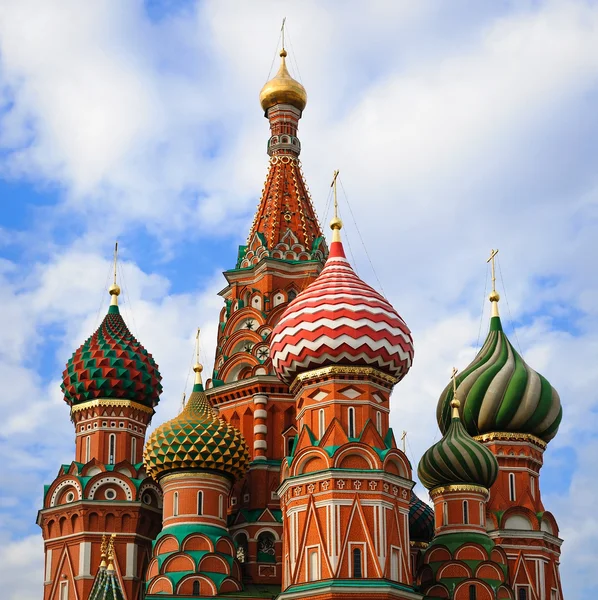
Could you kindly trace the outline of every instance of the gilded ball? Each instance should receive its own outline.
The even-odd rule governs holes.
[[[460,401],[456,398],[454,398],[451,402],[450,404],[452,408],[459,408],[460,406]]]
[[[193,371],[197,373],[201,373],[203,371],[203,367],[201,364],[197,363],[196,363],[193,368]]]
[[[120,295],[121,291],[120,287],[116,284],[112,284],[109,289],[109,294],[117,296]]]
[[[335,217],[331,220],[330,224],[330,228],[333,230],[338,230],[342,229],[343,224],[341,219],[337,217]]]
[[[492,292],[491,292],[489,296],[489,300],[492,302],[497,302],[500,300],[500,296],[498,292],[494,291]]]

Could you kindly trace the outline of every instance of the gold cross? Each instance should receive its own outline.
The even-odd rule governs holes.
[[[199,361],[200,343],[200,329],[198,326],[196,334],[196,363],[198,363],[199,365],[200,359]]]
[[[407,431],[403,430],[402,436],[401,438],[402,444],[402,448],[404,455],[406,452],[406,441]]]
[[[453,397],[456,398],[457,391],[457,387],[456,376],[458,372],[458,368],[453,367],[452,372],[453,393]]]
[[[495,257],[498,253],[499,251],[497,248],[496,250],[492,249],[491,252],[490,256],[487,260],[487,263],[491,263],[492,279],[492,291],[496,293],[495,280],[496,282],[495,271]]]
[[[339,170],[335,170],[333,174],[333,179],[331,185],[332,188],[333,186],[334,194],[334,217],[338,219],[338,211],[337,190],[337,178],[339,174]]]
[[[118,241],[115,242],[114,257],[114,275],[113,284],[116,285],[117,283],[117,266],[118,246]]]

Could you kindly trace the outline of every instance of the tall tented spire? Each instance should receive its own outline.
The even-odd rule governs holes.
[[[278,73],[266,83],[260,94],[260,101],[270,124],[271,135],[267,146],[270,162],[268,173],[257,210],[247,240],[247,245],[240,248],[237,268],[248,268],[267,257],[288,261],[325,261],[327,254],[326,243],[312,203],[308,189],[304,181],[299,158],[301,145],[297,135],[298,123],[306,104],[307,96],[304,87],[290,76],[286,64],[287,52],[283,49],[280,54],[281,64]]]

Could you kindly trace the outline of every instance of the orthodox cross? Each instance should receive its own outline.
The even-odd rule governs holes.
[[[282,48],[284,51],[285,45],[285,27],[286,17],[284,17],[282,21],[281,29],[282,43]]]
[[[338,211],[337,188],[337,178],[339,174],[339,170],[335,170],[333,174],[333,179],[331,185],[333,189],[334,197],[334,217],[338,219]]]
[[[495,280],[496,282],[495,271],[495,257],[498,253],[499,249],[493,250],[492,248],[490,256],[487,260],[487,263],[491,263],[492,281],[492,291],[496,293]]]
[[[200,359],[199,355],[200,351],[200,329],[198,326],[196,334],[196,363],[198,364],[200,363]]]
[[[407,431],[403,430],[401,438],[402,444],[402,449],[404,454],[406,454],[406,441]]]
[[[456,376],[458,372],[458,368],[453,367],[451,378],[452,376],[453,390],[453,398],[456,398],[457,388]]]
[[[113,283],[116,287],[117,283],[117,267],[118,247],[118,241],[115,242],[114,255],[114,260],[113,258],[114,266]]]

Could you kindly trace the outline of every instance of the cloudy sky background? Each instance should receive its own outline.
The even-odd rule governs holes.
[[[266,174],[268,127],[256,100],[274,59],[281,18],[287,16],[291,70],[307,87],[309,99],[300,127],[303,168],[322,222],[333,169],[341,169],[341,208],[347,240],[360,276],[383,290],[413,330],[416,347],[414,368],[393,394],[392,424],[397,433],[407,429],[412,464],[438,436],[434,415],[436,401],[454,366],[464,368],[485,336],[489,316],[486,259],[491,248],[500,248],[499,287],[504,326],[528,363],[546,376],[561,393],[565,414],[560,431],[546,453],[541,481],[545,507],[555,513],[563,536],[562,577],[567,600],[596,598],[598,455],[598,277],[596,268],[598,193],[598,3],[580,0],[328,1],[157,1],[0,0],[0,365],[2,425],[0,440],[0,576],[8,600],[40,599],[44,548],[35,520],[43,488],[74,455],[74,433],[59,388],[61,372],[71,353],[98,325],[108,305],[107,287],[114,239],[120,240],[123,312],[128,325],[159,362],[165,385],[154,426],[176,414],[188,375],[195,327],[202,326],[204,362],[212,363],[223,270],[235,265],[237,244],[244,242]]]

